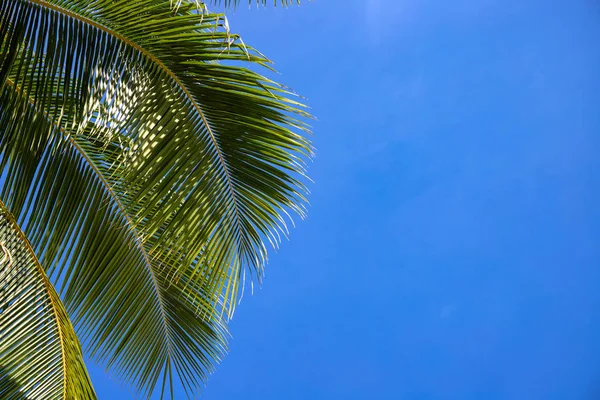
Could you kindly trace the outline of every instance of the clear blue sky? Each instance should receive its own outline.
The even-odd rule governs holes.
[[[314,181],[309,218],[298,224],[291,237],[271,259],[262,289],[245,298],[232,323],[231,353],[212,376],[202,400],[453,399],[595,400],[600,398],[600,56],[600,4],[595,0],[547,1],[435,0],[319,0],[293,9],[240,10],[230,18],[231,28],[275,61],[283,82],[306,96],[319,120],[314,126],[318,154],[310,171]],[[130,399],[130,393],[91,368],[100,399]]]

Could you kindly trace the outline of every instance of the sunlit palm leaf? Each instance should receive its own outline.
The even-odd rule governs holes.
[[[268,60],[234,41],[235,37],[222,27],[225,18],[216,14],[200,14],[195,6],[183,3],[175,14],[166,1],[81,1],[3,0],[0,4],[0,81],[5,85],[0,110],[1,140],[2,198],[18,220],[50,275],[63,284],[63,298],[83,341],[97,358],[105,361],[144,393],[151,392],[164,374],[168,385],[175,370],[188,391],[193,392],[224,353],[226,333],[218,309],[232,312],[245,264],[260,278],[266,255],[263,240],[275,242],[286,227],[281,215],[289,209],[301,213],[305,189],[298,177],[303,175],[303,157],[311,153],[310,143],[299,133],[307,128],[292,115],[307,116],[284,88],[241,66],[215,64],[219,60],[247,61],[262,64]]]
[[[19,227],[4,206],[0,202],[0,398],[5,400],[22,399],[92,399],[96,397],[84,364],[80,346],[68,316],[59,298]]]

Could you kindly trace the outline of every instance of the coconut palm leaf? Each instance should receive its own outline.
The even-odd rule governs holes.
[[[303,215],[304,188],[304,161],[313,149],[303,133],[309,130],[299,119],[308,116],[290,91],[246,67],[251,64],[266,66],[269,61],[228,31],[224,15],[208,13],[186,1],[173,10],[165,0],[47,0],[0,0],[0,166],[0,196],[26,236],[51,279],[59,285],[62,298],[86,350],[147,396],[162,382],[162,393],[171,388],[176,375],[191,396],[225,352],[227,335],[224,318],[232,314],[246,270],[260,282],[266,257],[265,240],[275,244],[288,231],[283,217],[291,210]]]
[[[0,203],[0,398],[8,400],[19,399],[92,399],[96,398],[84,364],[80,345],[63,305],[26,239],[16,222],[7,211],[4,204]]]

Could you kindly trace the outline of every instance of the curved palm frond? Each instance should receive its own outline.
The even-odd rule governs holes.
[[[19,227],[0,201],[0,398],[8,400],[23,399],[95,399],[96,397],[84,364],[80,345],[66,312],[57,294]]]
[[[287,232],[283,217],[289,209],[302,215],[304,159],[313,152],[309,142],[301,133],[309,130],[297,117],[307,117],[302,105],[291,100],[291,92],[239,63],[266,65],[268,60],[240,42],[227,29],[223,15],[203,13],[187,2],[174,11],[165,0],[126,1],[122,0],[0,0],[0,127],[0,170],[6,179],[0,182],[0,195],[23,229],[48,274],[61,285],[64,302],[86,349],[148,396],[161,380],[170,386],[175,372],[189,393],[193,393],[225,352],[227,335],[221,310],[231,315],[245,270],[260,279],[266,256],[265,240],[277,243],[279,234]],[[234,61],[234,65],[222,65],[217,61]]]

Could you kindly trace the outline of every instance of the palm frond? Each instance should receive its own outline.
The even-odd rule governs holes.
[[[7,179],[1,183],[0,195],[21,226],[53,281],[61,283],[62,297],[85,347],[145,394],[152,392],[162,378],[169,385],[175,372],[189,393],[193,393],[225,352],[227,333],[220,313],[232,314],[245,270],[260,280],[266,258],[265,240],[275,244],[287,230],[283,216],[290,210],[304,215],[304,161],[313,152],[301,118],[308,116],[289,90],[240,64],[268,65],[268,59],[241,43],[228,31],[223,15],[206,13],[186,2],[175,11],[163,0],[125,1],[23,0],[0,1],[0,127],[0,170]]]
[[[84,364],[80,345],[66,312],[58,296],[18,225],[2,203],[0,203],[0,398],[8,400],[19,399],[92,399],[96,397]]]

